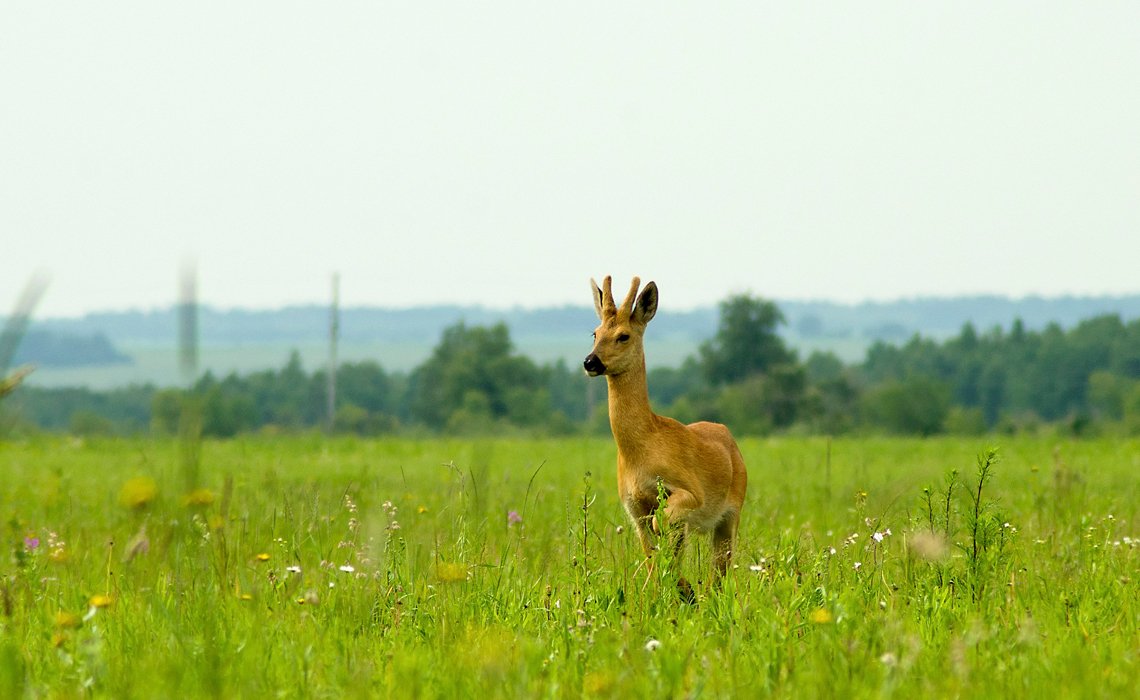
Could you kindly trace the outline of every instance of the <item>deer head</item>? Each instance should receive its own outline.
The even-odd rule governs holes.
[[[612,278],[606,276],[601,289],[592,278],[591,283],[595,309],[601,323],[594,331],[594,347],[583,363],[585,371],[591,376],[606,375],[615,376],[636,368],[644,368],[643,336],[646,326],[656,313],[658,302],[658,292],[656,284],[651,281],[638,296],[640,278],[634,277],[628,293],[620,307],[616,305],[612,292]]]

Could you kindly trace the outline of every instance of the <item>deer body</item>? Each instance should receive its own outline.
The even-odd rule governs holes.
[[[666,497],[664,515],[669,523],[682,526],[676,545],[679,554],[685,530],[712,534],[716,574],[723,575],[728,567],[747,485],[747,473],[741,453],[726,426],[705,421],[687,425],[654,413],[649,404],[643,342],[644,329],[657,310],[657,286],[651,281],[638,297],[639,279],[635,277],[626,300],[619,309],[613,300],[610,277],[605,278],[603,290],[591,280],[596,310],[602,323],[595,331],[595,345],[583,366],[591,376],[605,375],[607,380],[609,418],[618,453],[617,474],[619,496],[634,525],[647,556],[653,551],[649,530],[657,526],[658,486],[659,481]]]

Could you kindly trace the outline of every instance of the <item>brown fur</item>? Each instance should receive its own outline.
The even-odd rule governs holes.
[[[656,527],[657,483],[661,479],[667,497],[664,515],[669,523],[683,527],[676,545],[679,554],[685,530],[712,533],[715,570],[720,577],[728,570],[747,484],[746,468],[740,451],[726,426],[708,421],[684,425],[673,419],[655,414],[649,405],[643,341],[645,328],[657,310],[657,286],[651,281],[637,297],[640,280],[635,277],[627,297],[619,308],[613,300],[610,277],[605,278],[602,289],[591,279],[595,307],[601,322],[595,331],[595,344],[584,365],[591,375],[604,374],[607,380],[610,424],[618,450],[617,471],[619,496],[635,527],[647,557],[653,552],[649,529]]]

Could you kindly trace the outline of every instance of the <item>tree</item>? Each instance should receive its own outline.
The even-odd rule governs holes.
[[[412,417],[433,428],[444,429],[453,413],[462,409],[466,418],[484,412],[492,419],[504,418],[511,414],[511,400],[518,397],[517,391],[537,391],[544,388],[539,370],[529,358],[514,354],[507,327],[503,322],[490,327],[468,327],[462,321],[444,330],[442,338],[427,361],[413,372],[409,389]],[[547,392],[544,405],[531,405],[527,408],[534,413],[549,409],[549,396]]]
[[[717,332],[713,339],[703,344],[700,349],[700,363],[705,377],[714,385],[732,384],[755,374],[763,374],[776,365],[795,363],[795,354],[787,348],[777,332],[777,327],[785,322],[785,317],[773,302],[747,295],[736,295],[720,303],[720,319]]]

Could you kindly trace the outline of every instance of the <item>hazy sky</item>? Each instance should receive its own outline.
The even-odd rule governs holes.
[[[57,3],[0,1],[0,314],[5,314],[35,269],[52,275],[39,315],[164,306],[176,301],[182,261],[196,259],[202,300],[221,307],[265,307],[327,301],[332,272],[342,276],[342,304],[398,306],[442,302],[512,305],[589,304],[588,278],[613,273],[623,290],[632,273],[658,281],[663,306],[687,308],[745,290],[767,297],[850,301],[981,292],[1009,294],[1140,293],[1140,2],[613,3],[169,2]]]

